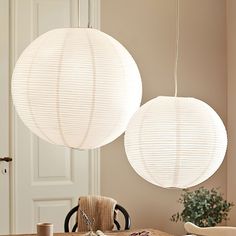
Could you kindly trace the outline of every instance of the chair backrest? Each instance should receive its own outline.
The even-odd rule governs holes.
[[[186,231],[189,233],[192,233],[200,236],[235,236],[236,234],[236,227],[223,226],[207,227],[199,227],[189,222],[186,222],[184,226]]]
[[[131,221],[130,217],[128,213],[125,208],[118,204],[116,204],[115,209],[119,211],[123,214],[125,222],[124,230],[128,230],[130,229]],[[73,214],[78,212],[79,205],[77,205],[77,206],[71,209],[67,215],[64,222],[64,231],[66,232],[70,232],[69,225],[70,220]],[[121,227],[119,223],[116,219],[114,219],[114,223],[118,231],[119,229],[120,231]],[[75,232],[76,231],[78,226],[77,222],[75,222],[74,226],[72,228],[71,232]]]

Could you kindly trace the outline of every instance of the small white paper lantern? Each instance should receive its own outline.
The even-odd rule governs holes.
[[[131,117],[138,108],[141,101],[142,89],[139,71],[133,58],[123,46],[113,38],[106,34],[95,29],[83,28],[69,28],[65,29],[58,29],[50,31],[40,36],[27,47],[20,57],[17,63],[13,74],[12,87],[12,94],[15,107],[20,117],[28,128],[37,135],[43,139],[49,142],[74,148],[89,149],[100,147],[112,141],[124,132]]]
[[[220,118],[214,110],[207,104],[197,99],[180,97],[157,97],[144,104],[134,115],[129,123],[128,128],[125,134],[125,147],[129,162],[136,172],[142,177],[153,184],[166,188],[174,187],[175,188],[185,188],[197,185],[209,178],[220,166],[224,158],[227,145],[227,136],[225,128]]]

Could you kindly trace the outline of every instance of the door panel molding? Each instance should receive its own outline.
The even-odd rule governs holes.
[[[32,223],[32,227],[34,227],[38,222],[42,222],[45,218],[46,217],[46,221],[49,222],[53,223],[54,224],[52,225],[56,225],[60,222],[63,222],[64,222],[63,212],[69,212],[69,210],[73,207],[73,203],[72,199],[68,199],[64,198],[66,199],[59,199],[52,201],[50,200],[52,199],[35,199],[33,200],[34,216],[34,220]],[[60,216],[60,219],[58,219],[59,222],[54,222],[51,221],[50,219],[54,218],[55,215]],[[54,227],[54,231],[59,231],[59,229],[55,228]]]
[[[63,182],[64,185],[65,183],[72,184],[73,182],[72,175],[73,177],[73,153],[71,149],[53,145],[50,144],[32,134],[31,135],[31,146],[30,144],[31,152],[31,160],[33,165],[32,170],[33,170],[32,177],[32,185],[41,185],[45,183],[45,182],[53,184],[59,184]],[[49,154],[50,152],[50,157],[52,162],[56,163],[61,162],[61,165],[55,165],[53,170],[44,165],[47,164],[47,159]],[[60,168],[61,166],[65,166],[65,168]]]

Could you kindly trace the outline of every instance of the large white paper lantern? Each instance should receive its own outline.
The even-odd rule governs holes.
[[[153,184],[163,187],[168,188],[172,187],[177,188],[185,188],[197,185],[210,177],[220,166],[224,158],[227,145],[227,136],[225,128],[220,118],[214,110],[207,104],[197,99],[180,97],[166,97],[162,96],[151,100],[144,105],[135,113],[130,122],[127,130],[125,134],[125,147],[129,162],[136,172],[142,177]]]
[[[96,148],[111,142],[125,131],[129,120],[133,114],[139,107],[141,100],[142,89],[139,71],[133,58],[123,46],[113,38],[106,34],[95,29],[83,28],[68,28],[52,30],[42,35],[35,40],[27,47],[18,60],[13,74],[12,87],[12,94],[15,107],[20,117],[26,125],[37,135],[48,142],[75,148],[86,149]]]

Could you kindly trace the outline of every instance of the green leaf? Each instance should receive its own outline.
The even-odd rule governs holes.
[[[220,223],[224,220],[229,219],[228,214],[234,205],[234,203],[225,201],[223,198],[223,196],[219,191],[218,193],[219,188],[215,189],[213,187],[210,191],[202,186],[194,191],[190,191],[189,189],[184,189],[178,201],[178,202],[184,206],[182,212],[178,212],[171,216],[170,220],[174,222],[182,221],[185,222],[189,221],[201,227],[205,227],[214,226]]]

